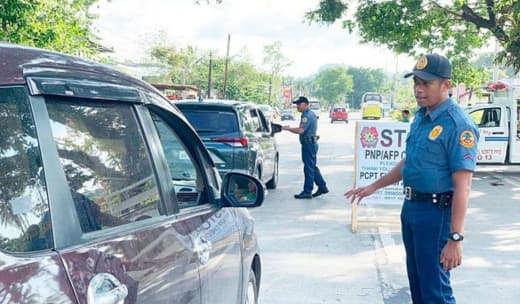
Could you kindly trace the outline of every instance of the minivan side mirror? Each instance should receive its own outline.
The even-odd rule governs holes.
[[[224,176],[221,199],[221,207],[241,207],[252,208],[261,206],[265,198],[266,191],[263,183],[254,177],[245,174],[234,172],[230,172]]]
[[[271,122],[271,135],[273,135],[282,131],[282,126],[279,124],[278,124]]]

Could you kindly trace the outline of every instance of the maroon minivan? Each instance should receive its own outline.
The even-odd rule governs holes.
[[[209,154],[199,137],[180,112],[153,88],[143,82],[98,64],[58,53],[0,43],[0,303],[185,303],[257,303],[261,272],[257,241],[253,226],[254,222],[246,208],[261,206],[266,191],[260,180],[238,173],[230,173],[221,181]]]

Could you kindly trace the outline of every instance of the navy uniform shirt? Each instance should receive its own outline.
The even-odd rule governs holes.
[[[402,172],[404,186],[409,186],[418,191],[426,193],[439,193],[453,191],[454,187],[452,177],[453,172],[464,170],[474,171],[476,166],[477,152],[477,145],[479,138],[479,132],[474,122],[452,99],[448,99],[437,108],[427,115],[426,108],[421,108],[416,114],[407,139],[405,163]]]
[[[308,109],[303,112],[302,111],[301,117],[300,128],[304,129],[304,133],[300,134],[300,141],[303,137],[316,136],[317,130],[317,118],[313,111],[309,108]]]

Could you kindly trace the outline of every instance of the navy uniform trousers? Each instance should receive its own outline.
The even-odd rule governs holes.
[[[446,208],[442,209],[431,202],[418,202],[405,200],[401,213],[402,233],[402,237],[406,252],[406,261],[409,281],[413,304],[456,304],[450,282],[450,273],[443,270],[443,266],[440,262],[440,256],[443,249],[449,238],[451,219],[451,208]]]
[[[318,147],[319,147],[317,143],[302,143],[301,148],[302,160],[304,164],[304,176],[305,174],[304,191],[306,193],[312,193],[314,183],[316,183],[318,187],[322,188],[326,188],[326,183],[317,165],[317,157]]]

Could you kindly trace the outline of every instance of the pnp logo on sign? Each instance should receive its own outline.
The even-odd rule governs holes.
[[[361,133],[360,139],[363,148],[374,148],[377,146],[378,136],[379,136],[376,127],[364,127]]]

